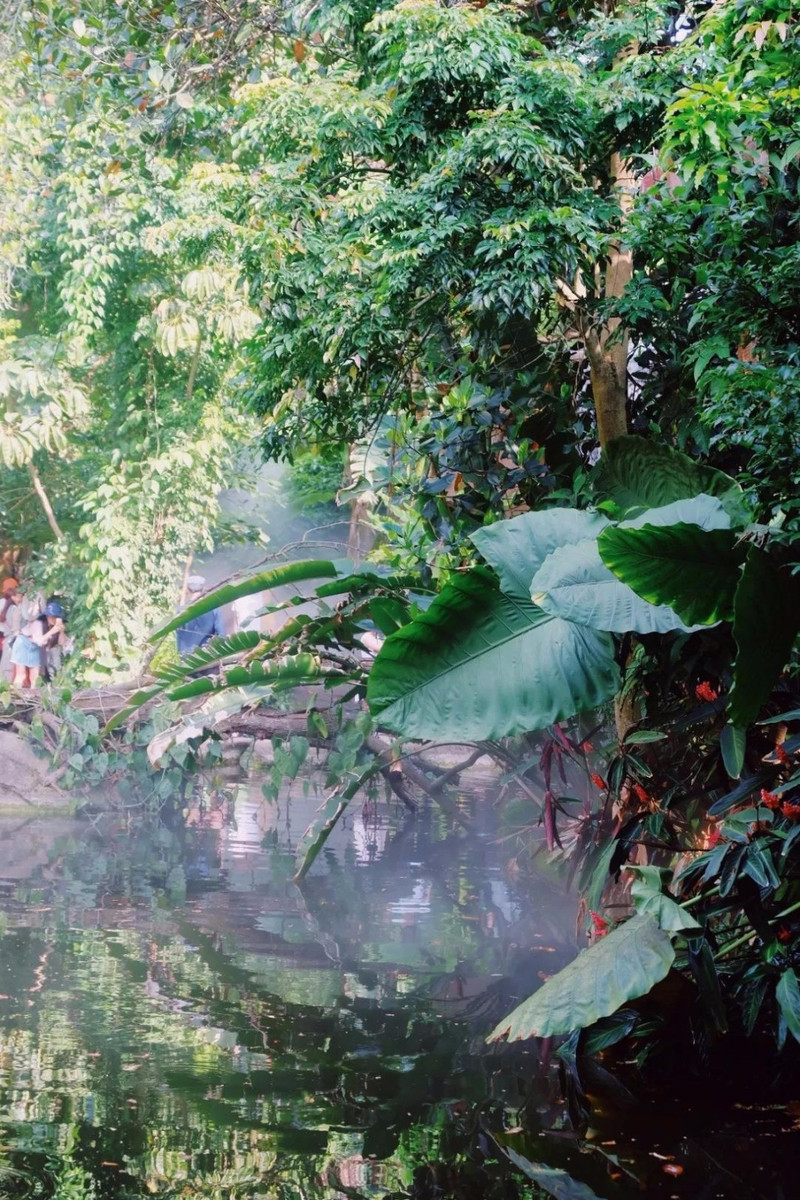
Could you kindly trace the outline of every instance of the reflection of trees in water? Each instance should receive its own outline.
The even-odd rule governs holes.
[[[474,1030],[460,1022],[475,996],[513,966],[519,946],[532,944],[519,899],[502,882],[484,840],[449,836],[435,813],[378,841],[373,835],[387,824],[369,810],[361,822],[364,848],[354,838],[305,881],[302,893],[292,884],[293,852],[279,841],[228,850],[225,830],[157,827],[106,828],[53,848],[54,869],[39,864],[8,906],[12,923],[0,961],[0,1057],[0,1114],[11,1127],[14,1164],[27,1162],[39,1179],[68,1172],[49,1192],[69,1200],[89,1177],[98,1198],[151,1194],[212,1196],[328,1199],[338,1185],[363,1193],[408,1191],[421,1163],[440,1152],[427,1130],[459,1124],[452,1103],[520,1102],[518,1076],[503,1066],[503,1053],[479,1056],[488,1013],[473,1009]],[[475,1148],[474,1131],[462,1130],[460,1146]]]

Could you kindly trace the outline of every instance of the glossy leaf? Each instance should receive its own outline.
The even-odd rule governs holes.
[[[775,995],[782,1015],[788,1029],[796,1040],[800,1042],[800,988],[795,971],[790,968],[783,972],[777,985]]]
[[[734,724],[745,727],[755,721],[789,659],[800,628],[800,581],[786,570],[780,569],[765,551],[751,545],[734,598],[733,631],[738,648],[733,671],[733,684],[728,711],[729,718]]]
[[[675,953],[669,937],[649,915],[635,917],[614,929],[583,952],[570,964],[548,980],[543,986],[497,1025],[488,1040],[495,1041],[506,1038],[510,1041],[569,1033],[575,1029],[584,1028],[613,1013],[627,1001],[644,995],[667,974],[674,961]]]
[[[720,748],[725,768],[727,773],[731,779],[739,779],[744,765],[746,745],[746,729],[729,723],[724,727],[720,736]]]
[[[543,727],[604,703],[614,694],[620,681],[611,638],[550,616],[530,602],[501,593],[494,575],[482,567],[454,577],[424,613],[386,640],[370,672],[367,696],[372,713],[386,726],[409,737],[471,740],[502,737]]]
[[[687,625],[709,625],[732,619],[734,594],[739,576],[739,560],[733,532],[726,530],[704,530],[693,524],[682,523],[666,527],[643,526],[639,528],[610,527],[599,536],[598,545],[601,558],[614,575],[652,605],[670,605]]]

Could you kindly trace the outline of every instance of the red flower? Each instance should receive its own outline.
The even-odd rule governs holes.
[[[599,938],[606,935],[609,931],[609,926],[608,921],[599,914],[593,910],[589,910],[589,915],[592,921],[594,935]]]
[[[781,744],[776,744],[774,750],[775,755],[780,763],[784,764],[788,762],[789,756]]]
[[[596,787],[601,790],[607,790],[608,786],[607,782],[598,774],[592,773],[590,777]]]
[[[645,804],[649,803],[651,798],[644,788],[638,783],[633,783],[633,790],[640,803]]]
[[[787,944],[793,940],[793,933],[786,925],[782,924],[778,927],[776,934],[777,940],[783,944]]]
[[[761,789],[761,801],[764,806],[773,811],[778,810],[781,806],[781,797],[773,793],[772,793],[765,789]]]
[[[800,804],[792,802],[784,801],[782,808],[783,815],[788,819],[792,821],[796,821],[800,820]]]
[[[706,848],[710,849],[719,844],[723,837],[721,829],[717,827],[709,832],[706,839]]]
[[[695,687],[695,695],[698,700],[702,700],[710,702],[716,700],[719,694],[711,685],[708,681],[703,681]]]

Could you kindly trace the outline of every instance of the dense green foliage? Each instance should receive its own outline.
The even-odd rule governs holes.
[[[297,579],[317,582],[313,612],[292,613],[306,596],[269,604],[274,633],[219,643],[160,673],[131,702],[205,700],[159,744],[201,743],[219,719],[294,691],[308,728],[280,750],[268,794],[300,767],[313,737],[328,745],[332,790],[297,864],[304,873],[360,786],[393,772],[375,725],[410,738],[459,739],[493,753],[539,803],[547,851],[566,860],[594,908],[628,859],[667,874],[638,877],[629,894],[678,943],[676,962],[696,988],[703,1038],[768,1022],[798,1038],[797,708],[792,658],[798,627],[800,390],[798,264],[800,59],[797,14],[787,0],[514,7],[405,0],[391,7],[337,3],[276,13],[243,3],[229,11],[182,4],[128,24],[113,12],[20,14],[7,54],[9,81],[1,131],[9,166],[1,236],[10,249],[5,298],[2,448],[12,489],[1,497],[9,537],[34,493],[46,514],[42,571],[72,594],[103,663],[132,661],[149,619],[164,615],[187,553],[209,543],[232,440],[256,429],[269,456],[348,463],[342,497],[366,499],[378,540],[370,567],[299,564]],[[571,759],[598,785],[579,797],[557,795],[552,766]],[[371,671],[358,640],[370,628],[388,638]],[[609,994],[628,1001],[655,981],[645,970]],[[675,924],[679,905],[691,906],[696,926]],[[198,613],[234,594],[201,599]],[[257,578],[238,594],[271,586]]]

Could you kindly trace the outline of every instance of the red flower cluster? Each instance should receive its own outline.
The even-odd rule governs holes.
[[[719,694],[717,690],[713,688],[708,681],[703,681],[695,687],[695,695],[698,700],[703,700],[709,702],[716,700]]]
[[[645,804],[649,803],[651,798],[642,785],[638,783],[633,783],[633,791],[640,803]]]
[[[778,794],[769,792],[765,789],[761,789],[761,803],[770,810],[778,812],[790,821],[800,821],[800,803],[784,800]]]
[[[609,931],[609,922],[599,914],[593,910],[589,910],[589,915],[592,921],[594,935],[598,938],[606,935]]]
[[[590,777],[596,787],[601,790],[607,790],[608,786],[607,782],[598,774],[592,773]]]

